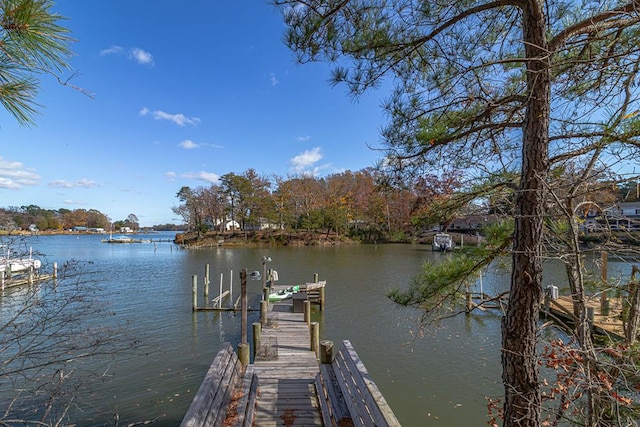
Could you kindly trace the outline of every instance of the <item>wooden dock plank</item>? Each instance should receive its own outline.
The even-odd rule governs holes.
[[[323,426],[315,383],[315,378],[319,371],[319,366],[315,353],[310,350],[310,331],[302,313],[293,313],[291,299],[270,304],[266,323],[262,326],[261,337],[263,343],[270,343],[277,348],[277,359],[257,356],[254,362],[254,371],[260,380],[259,392],[255,414],[255,425],[268,427],[273,426]]]
[[[588,297],[586,306],[594,309],[594,316],[593,327],[597,330],[621,338],[625,337],[623,323],[621,318],[622,306],[621,298],[608,298],[609,302],[609,314],[606,315],[601,312],[601,301],[599,296]],[[550,304],[550,309],[553,314],[562,318],[569,318],[573,317],[573,306],[571,296],[565,295],[561,295]]]

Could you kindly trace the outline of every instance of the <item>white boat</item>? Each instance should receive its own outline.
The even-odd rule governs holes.
[[[290,298],[292,298],[293,294],[299,291],[299,285],[289,287],[270,294],[269,296],[269,300],[270,302],[279,301]]]
[[[432,251],[439,251],[444,252],[453,250],[455,246],[450,234],[445,233],[436,233],[434,237],[432,245]]]
[[[2,274],[9,273],[17,273],[27,271],[32,268],[35,270],[39,269],[41,266],[41,261],[37,259],[33,259],[30,252],[29,258],[19,258],[11,259],[8,249],[5,258],[0,258],[0,271]]]

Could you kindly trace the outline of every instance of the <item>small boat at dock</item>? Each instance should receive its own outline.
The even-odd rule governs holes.
[[[5,274],[11,274],[16,273],[25,272],[31,269],[38,270],[41,266],[41,260],[32,258],[31,251],[28,258],[10,258],[9,252],[7,249],[6,255],[2,258],[0,258],[0,273],[4,275]]]
[[[434,235],[432,246],[432,251],[442,251],[440,252],[452,251],[454,248],[454,243],[450,234],[444,233],[438,233]]]
[[[272,302],[279,301],[293,297],[293,294],[299,291],[300,287],[299,285],[295,285],[297,286],[292,286],[285,289],[280,290],[270,294],[269,297],[269,301]]]

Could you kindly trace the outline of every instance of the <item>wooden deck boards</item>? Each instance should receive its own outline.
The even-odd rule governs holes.
[[[259,387],[255,420],[255,426],[323,426],[315,385],[315,376],[320,371],[315,353],[310,350],[310,332],[302,313],[293,313],[291,299],[275,303],[270,303],[266,324],[262,325],[261,340],[278,350],[269,352],[265,358],[259,354],[254,362],[254,371],[259,379]],[[272,357],[277,353],[277,358]]]
[[[595,297],[588,297],[587,306],[594,308],[594,318],[593,327],[602,332],[613,335],[620,338],[624,337],[623,323],[621,317],[622,307],[620,298],[609,298],[609,315],[604,315],[601,311],[601,301],[599,296]],[[563,295],[552,301],[550,308],[553,314],[563,318],[567,318],[572,317],[567,313],[573,313],[573,308],[571,296]]]

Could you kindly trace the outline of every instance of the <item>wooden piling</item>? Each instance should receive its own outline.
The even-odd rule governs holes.
[[[319,279],[319,277],[318,273],[314,273],[313,276],[313,283],[318,283]]]
[[[238,344],[238,358],[242,364],[245,367],[249,365],[250,358],[249,355],[249,344],[246,342],[242,342]]]
[[[205,301],[207,301],[209,293],[210,275],[210,265],[206,263],[205,267],[204,282],[204,297]]]
[[[268,305],[266,300],[262,300],[261,302],[260,300],[260,320],[262,324],[266,323],[267,319],[267,315]]]
[[[221,276],[219,286],[219,295],[221,296],[226,293],[224,292],[223,291],[223,277],[221,273]],[[221,299],[219,303],[219,307],[221,307],[221,304],[222,296]]]
[[[322,311],[324,310],[325,300],[325,288],[323,285],[319,290],[319,301],[320,311]]]
[[[333,342],[329,340],[320,340],[320,364],[329,364],[333,362]]]
[[[261,337],[261,328],[262,324],[259,322],[254,322],[253,324],[252,322],[253,332],[253,353],[254,361],[256,356],[256,355],[260,347]]]
[[[304,320],[307,324],[308,327],[310,327],[311,311],[311,303],[308,299],[304,301]]]
[[[248,307],[247,284],[247,278],[246,269],[243,269],[240,274],[241,284],[241,335],[242,333],[241,340],[242,343],[247,343],[247,315]]]
[[[310,342],[311,351],[315,352],[317,358],[319,355],[319,323],[317,322],[313,322],[311,323],[310,334],[310,338],[311,344]]]
[[[192,307],[193,311],[197,311],[197,275],[192,275]]]

